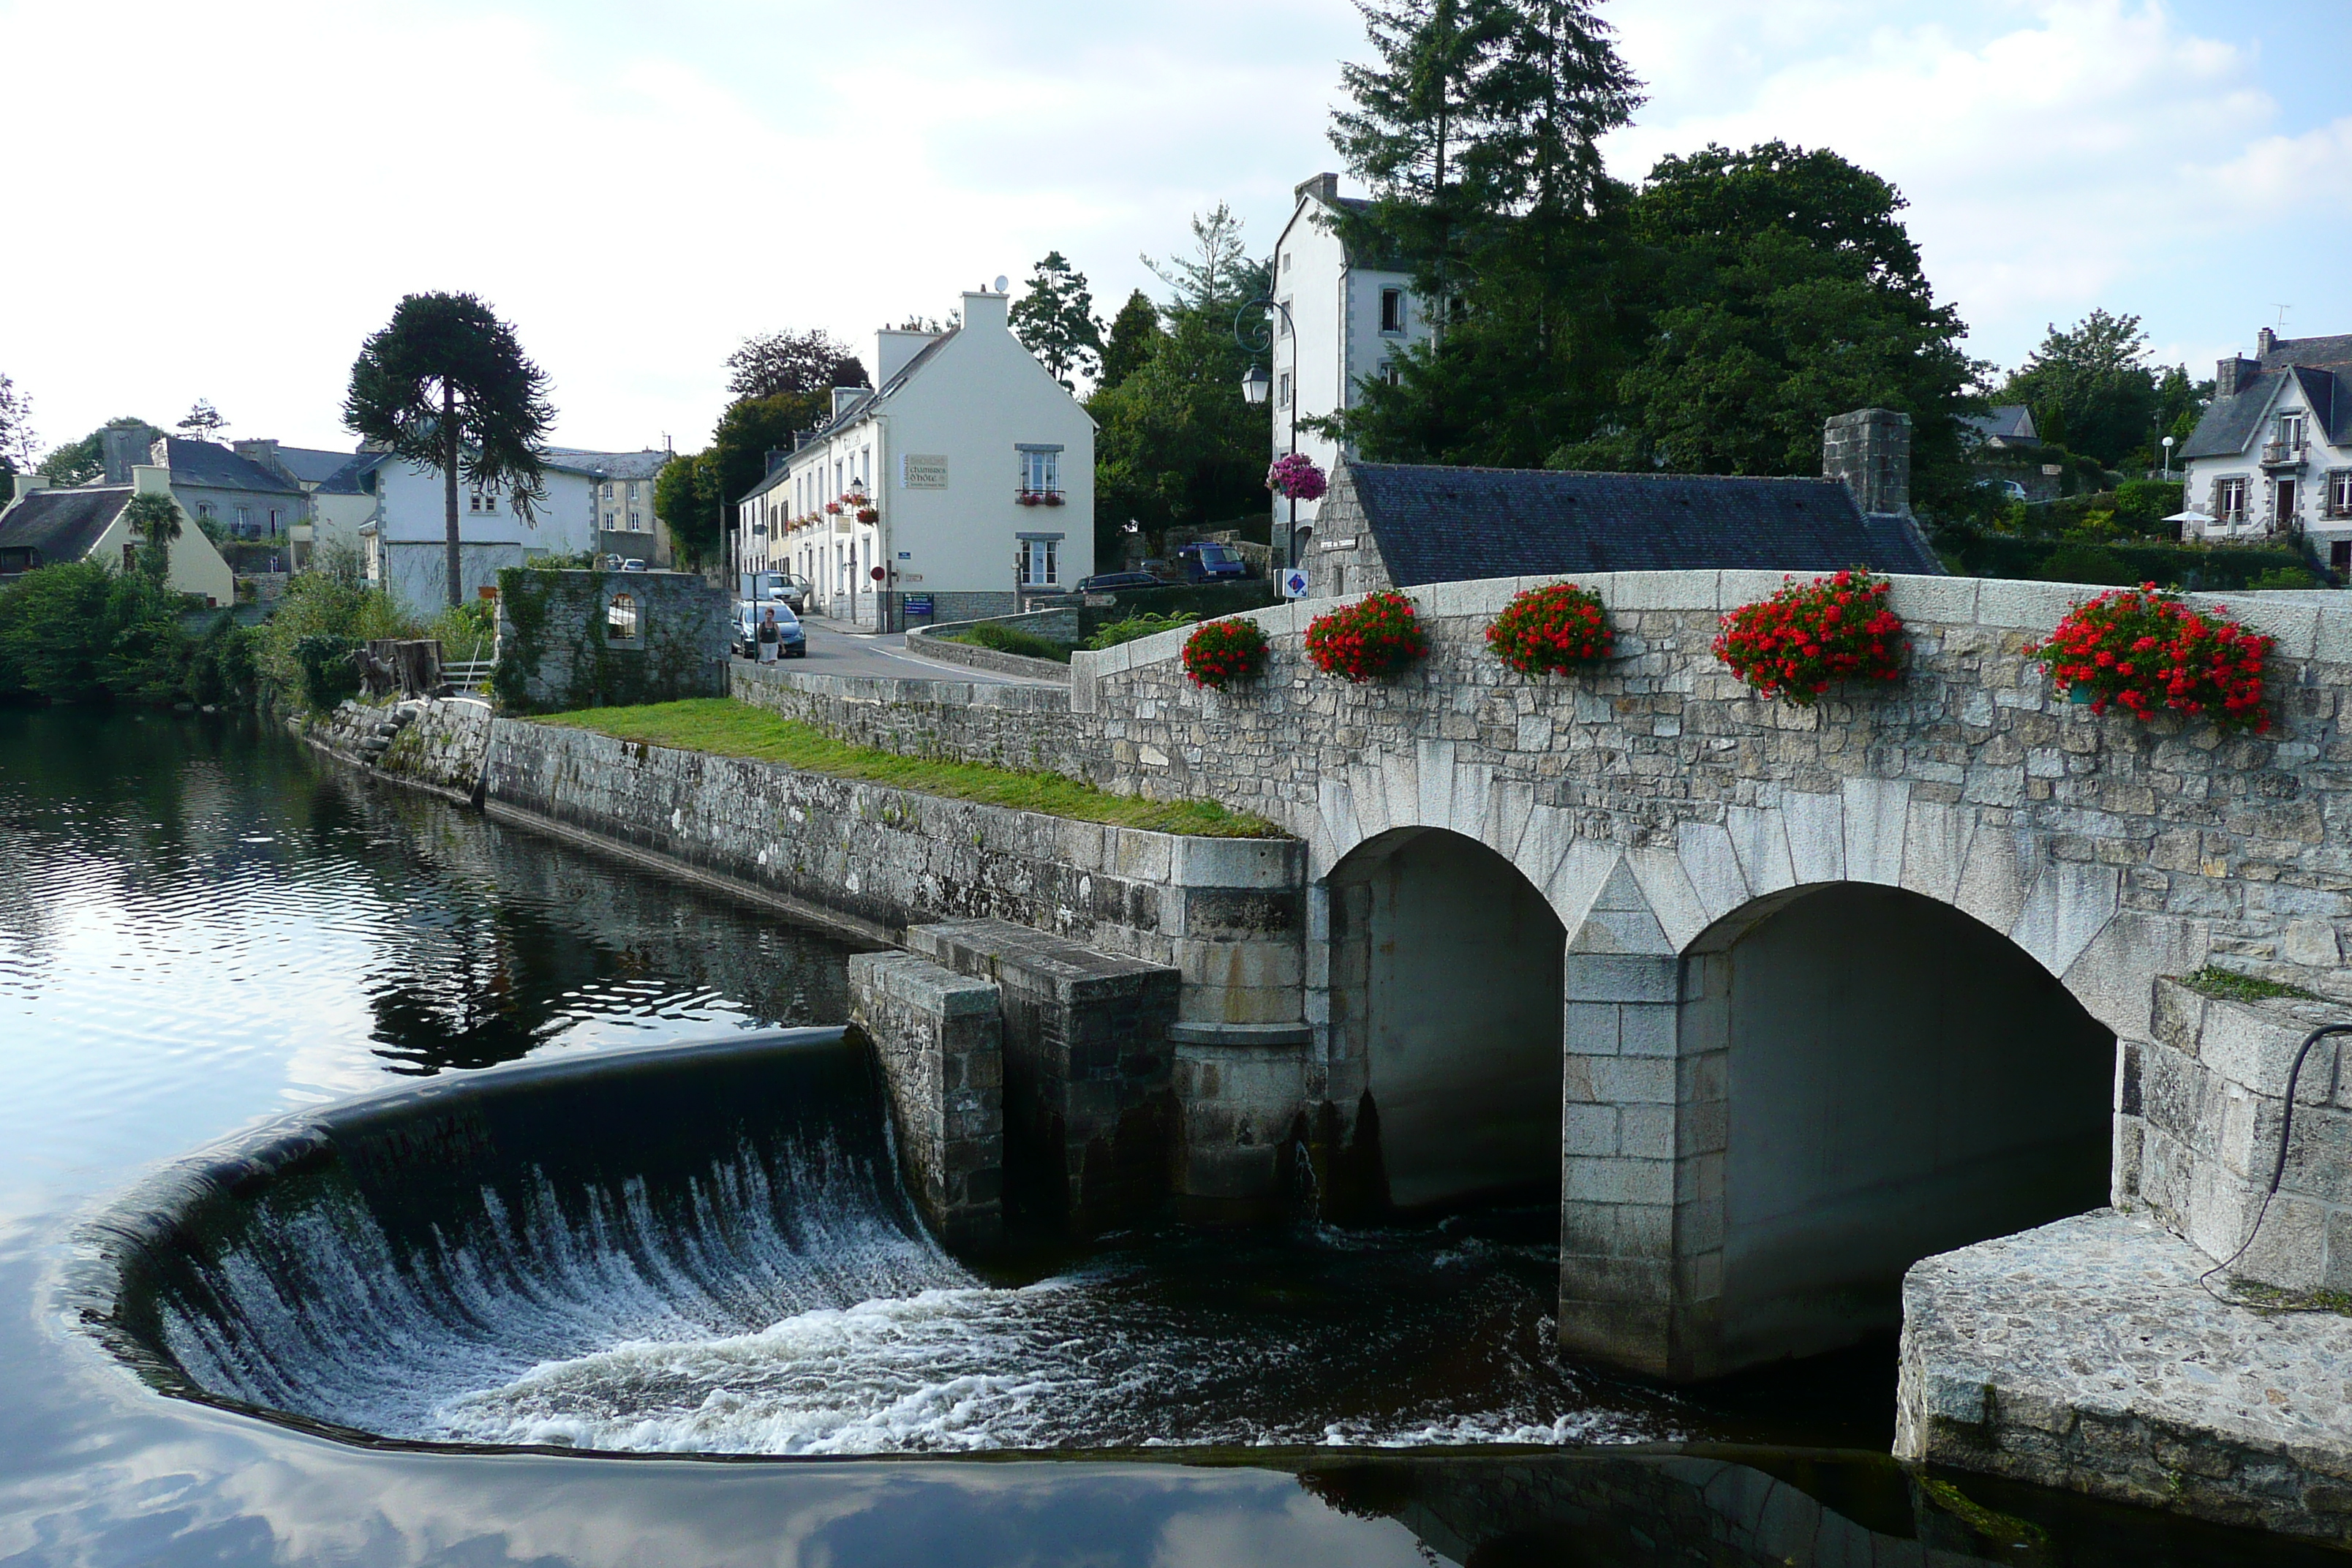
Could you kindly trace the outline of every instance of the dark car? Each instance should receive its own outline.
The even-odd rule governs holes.
[[[1137,570],[1103,573],[1081,580],[1076,585],[1075,591],[1083,594],[1105,593],[1125,590],[1149,589],[1163,585],[1162,580],[1149,572]]]
[[[788,605],[776,600],[755,601],[742,600],[737,602],[737,615],[730,639],[733,652],[746,658],[757,658],[757,626],[768,611],[774,611],[779,637],[778,658],[806,657],[805,631]]]
[[[1182,545],[1176,553],[1186,581],[1193,583],[1240,579],[1247,574],[1246,565],[1238,551],[1232,545],[1220,542],[1204,542]]]

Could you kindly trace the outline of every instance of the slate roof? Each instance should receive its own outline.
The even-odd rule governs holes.
[[[373,455],[342,450],[303,448],[281,446],[275,449],[278,462],[301,483],[325,487],[344,470],[354,470],[358,458]]]
[[[299,487],[284,476],[230,449],[211,442],[178,437],[166,437],[171,482],[175,485],[300,495]]]
[[[45,564],[81,560],[117,518],[133,493],[130,485],[47,489],[37,491],[10,505],[0,516],[0,548],[31,548],[38,551]]]
[[[1995,405],[1987,416],[1962,416],[1960,423],[1985,440],[2000,440],[2021,444],[2040,442],[2027,405]]]
[[[2264,415],[2285,382],[2292,379],[2301,385],[2314,411],[2316,429],[2331,445],[2352,447],[2352,334],[2296,340],[2276,340],[2271,352],[2260,357],[2256,374],[2242,380],[2234,397],[2218,398],[2208,406],[2179,454],[2181,460],[2242,454],[2259,431]]]
[[[1643,570],[1754,569],[1820,572],[1861,565],[1884,573],[1941,574],[1943,568],[1908,519],[1863,517],[1845,485],[1832,479],[1567,472],[1352,463],[1344,465],[1392,581],[1399,586],[1506,576]]]
[[[660,448],[628,452],[611,452],[549,447],[541,456],[548,466],[587,475],[597,479],[633,480],[655,479],[673,455]]]

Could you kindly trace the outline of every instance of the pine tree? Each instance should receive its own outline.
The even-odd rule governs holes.
[[[1102,325],[1095,317],[1087,281],[1056,249],[1036,264],[1024,296],[1010,308],[1012,331],[1066,390],[1075,390],[1073,374],[1092,374],[1099,365],[1102,353]]]
[[[177,428],[194,439],[213,440],[227,422],[206,399],[199,397],[183,419],[177,422]]]
[[[1141,289],[1135,289],[1111,321],[1103,351],[1097,390],[1108,390],[1119,384],[1149,360],[1166,336],[1158,309]]]
[[[1190,223],[1194,240],[1193,257],[1173,257],[1164,265],[1145,255],[1140,260],[1173,291],[1164,310],[1172,331],[1182,316],[1196,313],[1223,318],[1229,328],[1235,310],[1266,293],[1270,280],[1269,263],[1250,258],[1242,237],[1243,224],[1222,201],[1211,213],[1196,215]]]

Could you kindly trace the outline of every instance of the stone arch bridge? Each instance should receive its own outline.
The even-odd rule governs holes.
[[[1314,672],[1301,645],[1320,600],[1256,613],[1273,645],[1265,679],[1221,694],[1186,681],[1178,632],[1073,658],[1071,689],[946,688],[928,698],[800,674],[755,698],[892,748],[1048,766],[1130,795],[1214,799],[1278,823],[1303,841],[1303,869],[1221,939],[1163,943],[1184,979],[1174,1063],[1177,1197],[1201,1214],[1243,1212],[1309,1176],[1327,1213],[1431,1210],[1487,1197],[1559,1205],[1561,1339],[1572,1347],[1670,1377],[1700,1377],[1847,1342],[1898,1321],[1900,1276],[1918,1258],[2113,1202],[2141,1207],[2217,1258],[2238,1247],[2265,1184],[2285,1069],[2277,1030],[2176,983],[2212,964],[2352,1000],[2340,956],[2352,913],[2352,746],[2339,708],[2352,679],[2352,610],[2293,593],[2219,601],[2274,639],[2270,734],[2223,738],[2210,725],[2101,717],[2056,697],[2027,647],[2095,588],[1941,577],[1894,580],[1912,652],[1901,683],[1808,710],[1756,699],[1709,652],[1722,614],[1780,585],[1780,574],[1714,571],[1589,576],[1613,615],[1620,656],[1590,674],[1523,678],[1486,652],[1485,628],[1528,579],[1456,583],[1411,591],[1432,631],[1430,657],[1401,678],[1355,686]],[[2352,1287],[2352,1119],[2324,1109],[2243,1270],[2281,1284]]]

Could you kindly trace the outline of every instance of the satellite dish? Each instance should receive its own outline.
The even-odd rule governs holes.
[[[1009,288],[1008,279],[1003,275],[999,275],[995,279],[993,284],[994,291],[1001,294],[1007,292]]]

